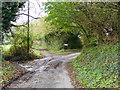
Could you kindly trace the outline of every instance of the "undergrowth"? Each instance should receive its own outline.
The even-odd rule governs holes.
[[[3,47],[2,55],[4,59],[5,57],[5,60],[20,61],[24,60],[22,61],[29,60],[33,60],[39,58],[43,57],[42,56],[42,54],[40,53],[41,52],[36,50],[30,49],[29,54],[27,51],[27,47],[26,46],[22,46],[16,45],[18,46],[11,45],[11,47],[7,49]]]
[[[79,75],[75,78],[78,80],[87,88],[118,88],[119,85],[117,84],[119,83],[118,80],[118,60],[119,62],[118,54],[120,53],[118,53],[120,42],[119,44],[113,45],[102,45],[94,47],[83,49],[82,53],[72,62],[75,72]]]

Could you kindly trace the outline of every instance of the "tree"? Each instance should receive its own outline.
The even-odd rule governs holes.
[[[2,2],[2,31],[3,33],[7,33],[11,32],[11,31],[10,27],[14,26],[11,22],[17,21],[15,20],[19,17],[15,14],[19,11],[19,8],[22,8],[25,2]]]
[[[66,31],[74,33],[77,33],[81,35],[82,37],[81,39],[83,40],[84,44],[90,46],[88,45],[93,45],[101,43],[103,43],[107,40],[108,36],[106,36],[106,31],[105,33],[104,28],[111,28],[113,29],[112,34],[110,37],[115,36],[115,32],[117,32],[117,30],[114,25],[116,24],[113,24],[117,21],[116,18],[118,10],[118,8],[117,3],[103,2],[99,3],[87,2],[60,2],[62,3],[54,2],[49,2],[45,4],[45,9],[47,13],[48,11],[48,17],[46,19],[53,27],[54,25],[54,29],[58,30],[61,29],[66,32]]]

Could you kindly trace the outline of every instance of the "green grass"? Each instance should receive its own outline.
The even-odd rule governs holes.
[[[82,50],[80,49],[69,49],[65,50],[53,50],[55,51],[51,50],[51,52],[58,54],[70,54],[68,53],[78,52]]]
[[[32,48],[41,49],[42,47],[41,46],[36,44],[37,45],[33,45]]]
[[[78,80],[87,88],[117,88],[118,86],[118,64],[117,64],[120,59],[118,59],[118,54],[119,44],[115,44],[117,45],[112,45],[110,46],[106,45],[102,45],[95,47],[87,48],[83,50],[83,52],[72,62],[75,72],[79,75],[75,78]]]
[[[38,50],[33,49],[32,51],[33,51],[35,55],[42,57],[42,55],[40,51]]]
[[[49,54],[51,52],[47,51],[43,51]]]

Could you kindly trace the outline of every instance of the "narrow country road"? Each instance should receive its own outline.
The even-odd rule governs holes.
[[[80,54],[80,52],[74,53],[67,55],[60,55],[52,53],[45,53],[45,51],[41,51],[44,56],[46,56],[45,58],[41,59],[33,60],[35,61],[31,61],[28,63],[32,63],[30,65],[26,65],[20,64],[19,65],[25,68],[30,71],[31,72],[29,72],[18,79],[8,86],[6,87],[9,88],[74,88],[74,87],[71,82],[70,78],[66,69],[65,70],[65,65],[67,62],[71,62],[76,56]]]

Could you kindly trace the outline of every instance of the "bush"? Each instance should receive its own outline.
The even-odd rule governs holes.
[[[95,47],[87,48],[83,50],[83,51],[72,63],[74,67],[74,69],[79,75],[80,76],[76,77],[80,82],[88,88],[117,88],[118,86],[118,66],[117,62],[119,61],[118,56],[119,52],[118,54],[119,45],[120,43],[118,44],[109,46],[107,45],[102,45]]]
[[[5,59],[6,60],[14,60],[12,61],[21,60],[31,60],[36,58],[40,58],[40,56],[35,54],[33,50],[30,50],[29,55],[28,57],[27,47],[25,46],[16,46],[14,45],[10,47],[11,48],[5,51],[3,51],[3,56]]]
[[[27,45],[27,41],[28,39],[26,35],[27,31],[26,28],[22,27],[18,27],[20,28],[13,28],[16,30],[14,34],[11,36],[10,34],[9,37],[8,41],[10,41],[10,45],[2,45],[6,47],[3,47],[3,51],[2,54],[3,52],[3,57],[7,60],[14,60],[12,61],[19,60],[30,60],[41,57],[37,55],[36,55],[33,50],[30,50],[28,54],[27,48],[28,46]],[[34,39],[32,34],[30,32],[29,43],[29,48],[31,48],[33,44],[33,39]]]

